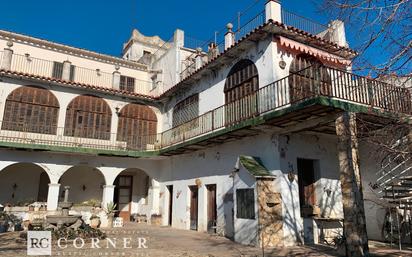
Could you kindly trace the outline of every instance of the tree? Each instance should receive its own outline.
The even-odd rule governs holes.
[[[357,50],[359,54],[353,61],[352,70],[356,73],[361,73],[375,78],[382,81],[402,87],[412,87],[412,0],[323,0],[321,10],[328,13],[333,19],[337,18],[345,22],[347,31],[352,43],[351,48]],[[387,119],[379,118],[374,120],[368,115],[356,114],[356,133],[352,131],[350,124],[355,120],[355,116],[347,116],[339,119],[336,128],[339,140],[338,149],[340,153],[341,181],[345,219],[344,224],[344,231],[346,242],[347,256],[369,256],[363,202],[362,187],[357,159],[357,142],[365,142],[375,146],[383,167],[388,160],[400,155],[406,160],[412,153],[412,138],[410,117],[401,118],[395,114],[392,118]],[[390,96],[394,93],[392,89],[386,92],[387,98],[381,96],[380,101],[387,101],[391,103]],[[378,183],[372,187],[386,188],[388,184]],[[404,102],[411,102],[411,95],[405,94]],[[357,134],[356,138],[350,139],[353,133]]]

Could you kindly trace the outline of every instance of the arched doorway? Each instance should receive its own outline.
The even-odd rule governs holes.
[[[57,128],[57,123],[59,111],[59,104],[57,98],[49,90],[42,88],[31,86],[23,86],[12,91],[8,96],[6,100],[2,125],[2,130],[8,130],[29,132],[47,134],[56,134]]]
[[[109,140],[110,138],[111,121],[112,113],[108,104],[101,98],[95,96],[85,95],[77,97],[71,101],[67,108],[65,124],[65,135],[77,137],[98,139]]]
[[[128,148],[135,149],[145,149],[147,144],[153,144],[156,138],[157,130],[157,119],[156,115],[153,110],[149,107],[144,105],[132,103],[127,105],[120,111],[119,116],[117,135],[117,140],[120,141],[127,142]]]
[[[103,187],[105,184],[105,179],[101,171],[95,168],[87,166],[74,166],[67,170],[61,177],[58,184],[61,184],[60,191],[60,196],[59,201],[63,200],[65,186],[70,186],[69,201],[78,204],[86,204],[92,203],[101,202],[103,194]]]
[[[150,177],[143,171],[139,169],[135,168],[123,170],[117,177],[114,183],[115,187],[114,198],[114,203],[116,203],[116,207],[119,212],[118,215],[123,218],[124,221],[130,221],[132,215],[136,214],[139,215],[145,215],[150,214],[150,209],[148,195],[149,195],[150,181]]]
[[[304,54],[298,54],[293,60],[290,67],[289,87],[290,97],[291,103],[306,99],[307,98],[317,94],[329,96],[332,92],[332,88],[330,75],[329,75],[325,66],[316,58],[310,55]]]
[[[7,167],[0,171],[0,202],[3,206],[8,203],[13,205],[24,206],[36,202],[47,202],[48,186],[50,182],[49,176],[44,170],[44,169],[37,165],[32,163],[17,163]]]
[[[255,115],[257,111],[257,101],[256,92],[259,88],[259,77],[257,67],[251,60],[243,59],[234,65],[228,74],[224,87],[226,110],[226,126],[249,117]]]

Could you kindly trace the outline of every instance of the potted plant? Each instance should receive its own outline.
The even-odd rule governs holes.
[[[107,214],[108,223],[108,227],[111,228],[112,228],[113,224],[113,221],[116,210],[116,204],[112,202],[108,202],[105,209],[106,216]]]
[[[162,220],[162,216],[159,214],[152,214],[151,217],[151,221],[150,219],[151,225],[160,226],[161,226]]]
[[[100,225],[101,224],[100,217],[94,214],[90,217],[90,226],[93,228],[98,228]]]

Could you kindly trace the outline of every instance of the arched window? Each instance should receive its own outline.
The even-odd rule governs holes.
[[[259,80],[258,71],[254,63],[249,60],[245,59],[238,62],[230,71],[226,80],[224,89],[225,95],[225,122],[227,126],[253,116],[257,114],[257,101],[256,92],[259,88]]]
[[[172,120],[173,127],[176,127],[182,124],[192,120],[199,116],[199,94],[195,94],[193,95],[188,97],[176,104],[174,108],[173,109],[173,122]]]
[[[305,99],[315,94],[330,95],[332,91],[331,80],[329,75],[326,69],[320,61],[314,57],[306,54],[300,54],[295,57],[292,62],[290,68],[290,72],[291,76],[289,79],[289,86],[291,102],[294,102]]]
[[[251,94],[258,90],[259,86],[258,70],[253,62],[247,59],[243,59],[233,66],[228,75],[226,81],[224,89],[225,95],[225,102],[230,103],[235,101],[243,97]]]
[[[77,97],[71,101],[67,108],[65,126],[65,135],[67,136],[82,137],[87,138],[102,139],[106,140],[110,139],[111,118],[112,114],[109,105],[101,98],[87,95],[83,95]]]
[[[59,109],[59,104],[57,98],[49,91],[45,89],[31,86],[24,86],[15,90],[7,96],[2,124],[2,129],[5,130],[22,131],[47,134],[56,134]]]
[[[139,148],[148,144],[154,144],[155,136],[157,132],[157,119],[156,115],[153,110],[149,107],[144,105],[136,104],[132,103],[127,105],[121,110],[119,114],[119,118],[117,134],[117,140],[127,142],[129,147],[135,148]]]

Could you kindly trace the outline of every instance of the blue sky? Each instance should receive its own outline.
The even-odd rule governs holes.
[[[171,1],[136,0],[119,0],[115,1],[103,0],[73,0],[67,1],[45,0],[16,0],[2,2],[2,15],[0,15],[0,29],[8,30],[78,47],[118,56],[121,52],[122,44],[129,38],[132,28],[136,27],[146,35],[158,35],[166,40],[170,38],[177,27],[185,30],[186,35],[199,39],[206,40],[213,37],[215,31],[224,27],[226,23],[235,17],[237,12],[243,10],[256,1],[258,8],[263,11],[265,0],[219,0],[195,1],[191,0]],[[281,3],[286,9],[321,22],[327,22],[327,18],[318,13],[312,1],[288,0]]]

